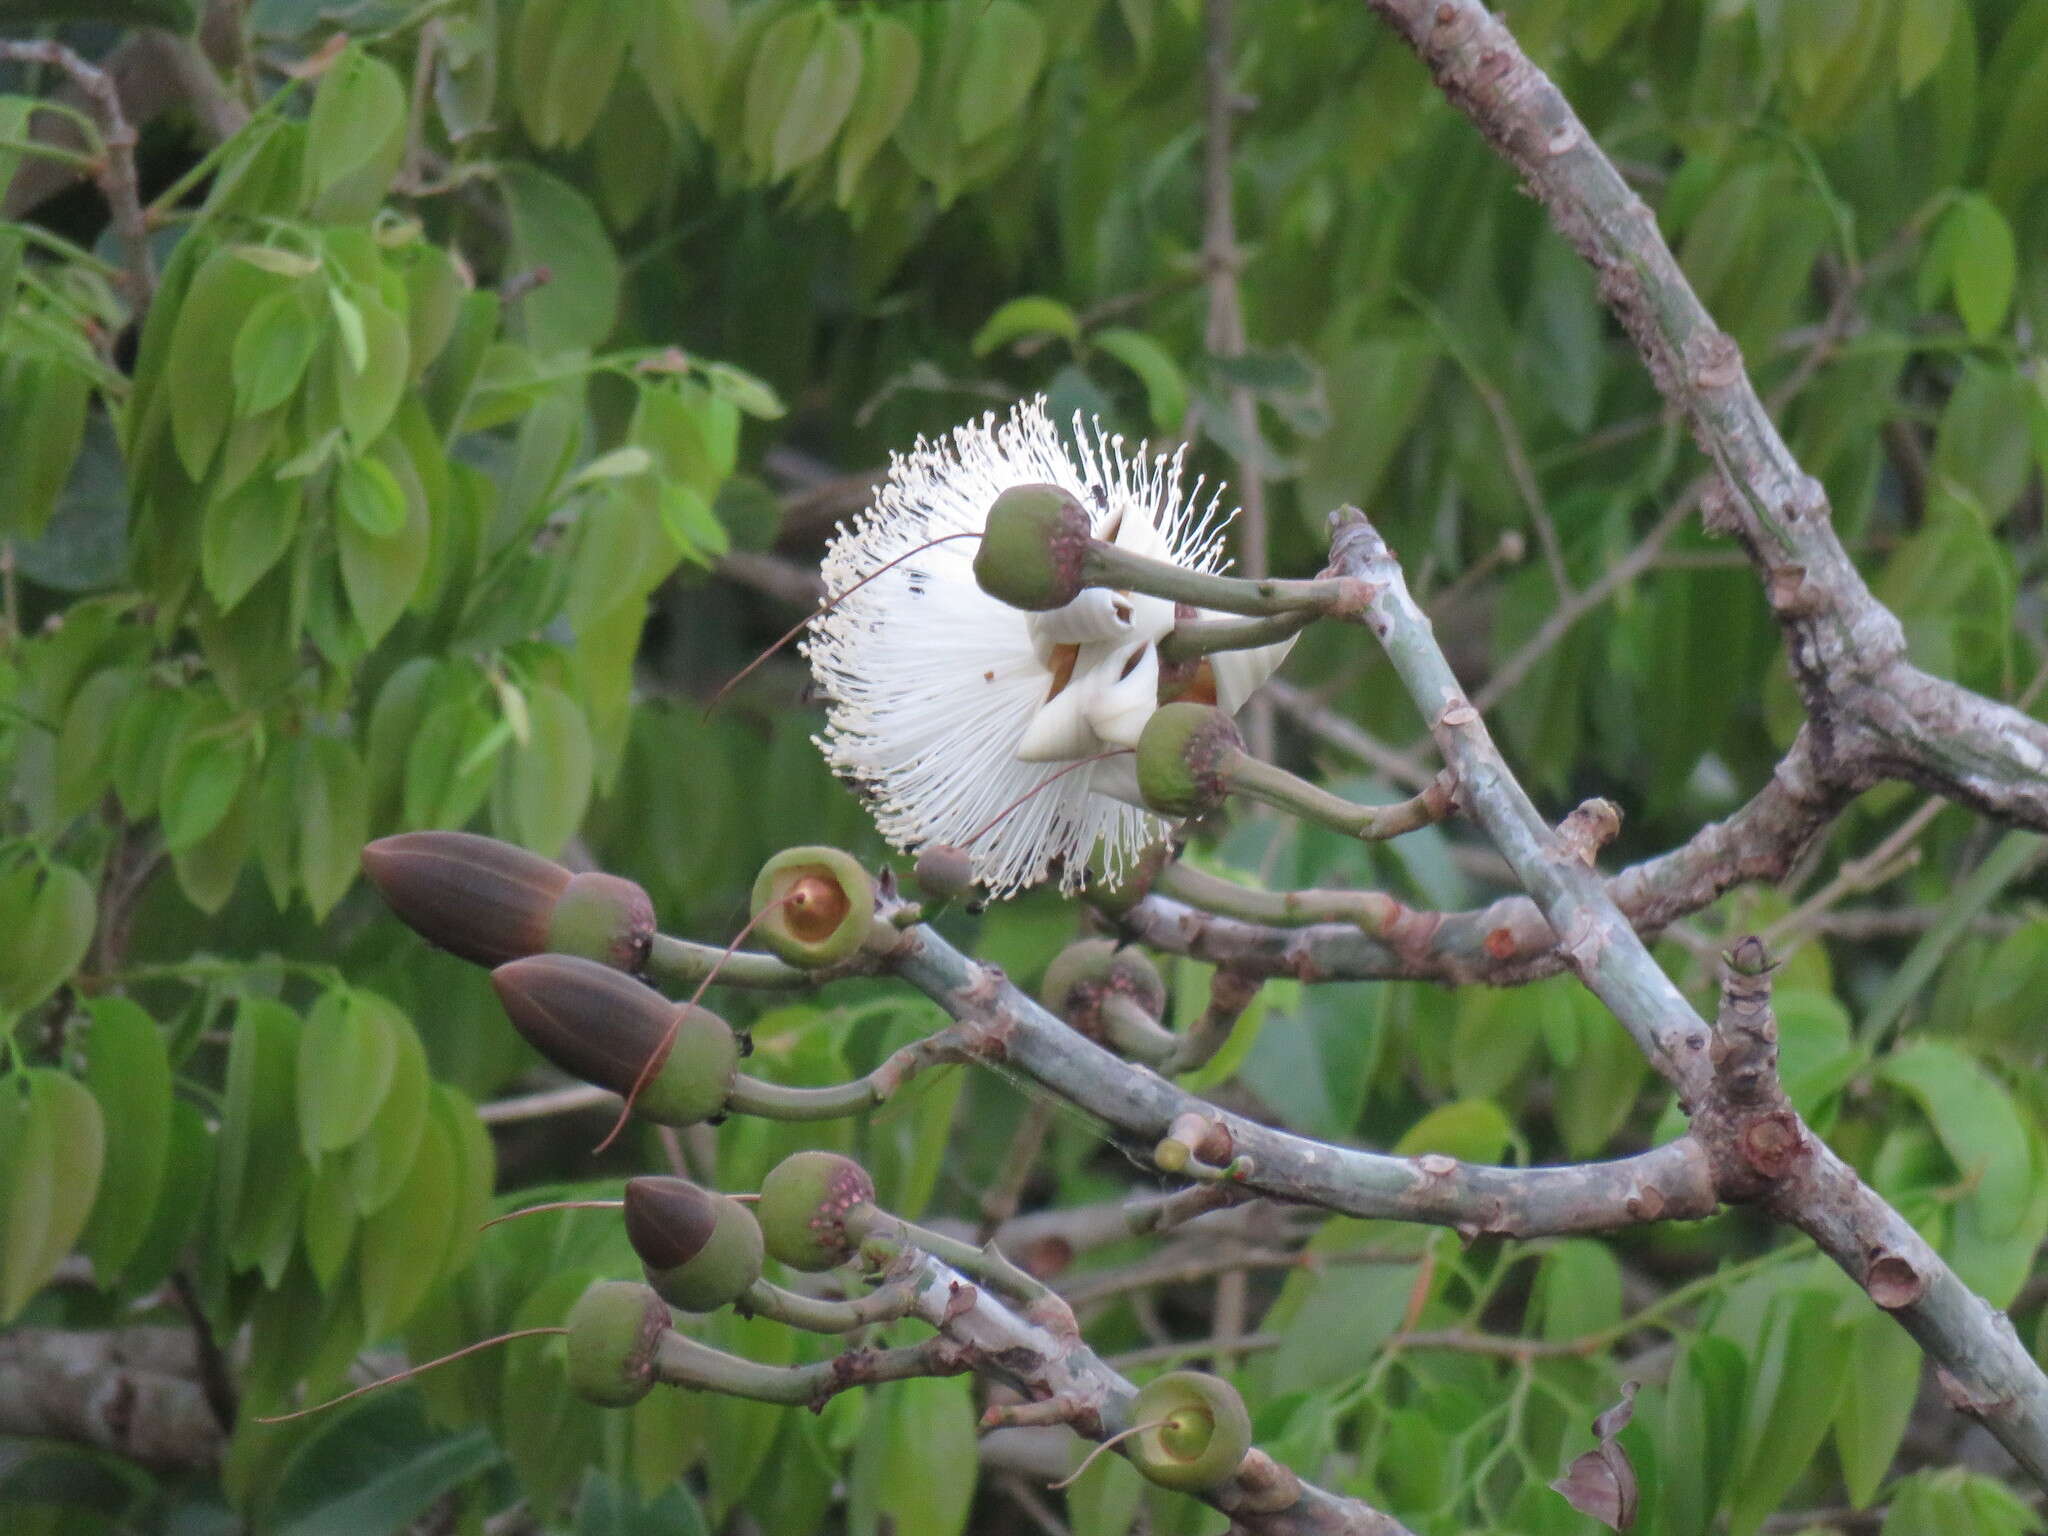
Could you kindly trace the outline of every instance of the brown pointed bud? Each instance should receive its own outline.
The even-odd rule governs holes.
[[[970,895],[975,887],[972,858],[966,850],[949,844],[933,843],[925,846],[917,854],[913,869],[913,876],[920,890],[935,900],[951,900]]]
[[[765,863],[753,887],[751,907],[758,933],[766,946],[791,964],[813,969],[850,958],[862,946],[874,924],[875,889],[873,881],[857,860],[840,849],[823,846],[804,846],[783,850]]]
[[[1010,606],[1029,611],[1051,611],[1072,602],[1082,590],[1083,565],[1092,534],[1090,519],[1076,498],[1063,488],[1048,484],[1014,486],[1002,492],[991,506],[972,566],[981,589]]]
[[[1099,1036],[1099,1013],[1103,1002],[1110,996],[1128,997],[1150,1016],[1158,1019],[1166,1004],[1166,987],[1156,965],[1144,952],[1109,939],[1089,939],[1071,944],[1048,965],[1039,993],[1047,1009],[1092,1038]]]
[[[542,1055],[571,1075],[623,1095],[629,1093],[652,1055],[657,1064],[637,1097],[635,1112],[654,1123],[686,1126],[722,1112],[737,1070],[739,1048],[730,1026],[708,1009],[676,1005],[639,981],[594,961],[565,955],[536,955],[499,966],[491,979],[512,1024]]]
[[[628,1238],[643,1264],[649,1282],[668,1303],[689,1312],[710,1312],[739,1298],[760,1278],[764,1252],[763,1234],[751,1210],[726,1196],[710,1192],[687,1180],[668,1176],[641,1176],[628,1181],[624,1191],[624,1216]]]
[[[506,842],[462,832],[429,831],[400,834],[369,843],[360,855],[364,871],[396,914],[432,944],[479,965],[493,966],[547,949],[550,920],[558,898],[571,882],[571,872],[559,864]]]
[[[644,966],[656,930],[652,903],[644,889],[620,877],[599,873],[574,874],[555,862],[500,840],[459,832],[431,831],[394,835],[369,844],[362,851],[362,867],[397,915],[434,945],[486,967],[544,952],[574,954],[636,973]]]
[[[606,1407],[630,1406],[645,1397],[654,1385],[659,1343],[672,1321],[666,1305],[648,1286],[620,1281],[596,1281],[585,1291],[568,1314],[567,1356],[570,1385],[585,1400]]]
[[[1148,718],[1136,750],[1136,771],[1141,795],[1151,809],[1164,816],[1187,819],[1220,807],[1228,793],[1230,764],[1243,752],[1242,737],[1228,715],[1212,707],[1191,703],[1175,703],[1162,706]]]
[[[647,892],[634,882],[605,873],[591,872],[575,874],[557,899],[548,927],[546,949],[553,952],[581,956],[636,975],[645,967],[656,931],[654,910]]]
[[[850,1158],[826,1151],[801,1151],[783,1160],[763,1180],[756,1212],[770,1254],[794,1269],[811,1272],[827,1270],[849,1259],[859,1239],[846,1228],[849,1214],[873,1202],[874,1186],[866,1170]]]

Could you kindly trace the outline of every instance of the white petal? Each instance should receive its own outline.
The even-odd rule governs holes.
[[[1105,655],[1092,670],[1103,681],[1091,690],[1087,717],[1097,736],[1114,745],[1134,748],[1146,722],[1157,709],[1159,663],[1157,651],[1148,639]]]
[[[1020,762],[1035,763],[1069,761],[1102,751],[1105,747],[1091,723],[1093,696],[1100,688],[1100,678],[1082,675],[1078,670],[1065,688],[1039,706],[1015,747],[1014,754]]]
[[[1100,588],[1091,588],[1063,607],[1049,611],[1028,614],[1027,621],[1035,643],[1043,650],[1053,644],[1083,643],[1123,639],[1130,633],[1136,612],[1129,597]]]
[[[1218,651],[1208,657],[1214,677],[1218,708],[1234,716],[1249,698],[1281,665],[1298,637],[1290,637],[1283,641],[1254,649]]]

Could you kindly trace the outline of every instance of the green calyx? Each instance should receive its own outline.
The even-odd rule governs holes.
[[[1092,538],[1090,519],[1075,497],[1058,486],[1033,483],[1004,490],[991,505],[973,563],[976,580],[985,592],[1012,607],[1030,611],[1053,611],[1073,601],[1083,588],[1083,564]]]
[[[873,881],[858,861],[844,851],[826,846],[803,846],[785,850],[766,861],[752,890],[751,908],[756,932],[768,948],[790,964],[816,969],[848,959],[860,950],[874,925],[875,893]]]
[[[795,1153],[774,1168],[763,1181],[756,1212],[768,1252],[781,1262],[798,1271],[817,1272],[831,1269],[849,1259],[858,1245],[858,1235],[848,1229],[848,1219],[855,1211],[871,1205],[875,1191],[871,1178],[857,1162],[839,1154],[816,1150]]]
[[[635,883],[613,875],[589,871],[573,876],[557,898],[548,924],[546,948],[552,952],[581,956],[636,975],[645,967],[656,930],[654,909],[646,891]]]
[[[567,1319],[568,1374],[572,1389],[588,1402],[609,1407],[629,1407],[646,1396],[656,1382],[656,1361],[660,1340],[672,1324],[666,1303],[648,1286],[628,1282],[600,1281],[592,1284],[575,1303]]]
[[[1128,998],[1156,1019],[1166,1004],[1166,988],[1156,965],[1143,951],[1106,939],[1087,939],[1070,945],[1049,964],[1041,986],[1041,998],[1048,1010],[1070,1023],[1082,1026],[1111,994]]]
[[[1184,702],[1164,705],[1152,714],[1142,731],[1136,751],[1136,772],[1140,793],[1148,806],[1160,815],[1181,819],[1202,815],[1219,807],[1228,794],[1230,766],[1243,752],[1243,740],[1229,716],[1213,706]]]
[[[514,961],[492,972],[492,983],[512,1024],[540,1053],[569,1074],[622,1095],[632,1092],[652,1058],[655,1064],[635,1099],[635,1113],[658,1124],[689,1125],[723,1112],[738,1070],[739,1046],[730,1026],[704,1007],[676,1005],[639,981],[597,962],[553,953]]]
[[[759,1224],[747,1206],[678,1177],[644,1176],[629,1180],[624,1191],[624,1215],[628,1237],[644,1268],[649,1283],[668,1304],[689,1312],[711,1312],[736,1300],[761,1278],[765,1244]]]
[[[1200,1492],[1217,1488],[1234,1475],[1253,1444],[1249,1414],[1237,1390],[1221,1378],[1199,1372],[1175,1371],[1156,1378],[1141,1390],[1132,1409],[1133,1422],[1145,1426],[1134,1436],[1129,1455],[1142,1474],[1155,1483],[1181,1491]]]

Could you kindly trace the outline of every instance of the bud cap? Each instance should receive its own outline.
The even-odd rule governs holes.
[[[667,1176],[644,1176],[629,1180],[625,1187],[625,1224],[630,1242],[643,1263],[649,1282],[667,1303],[689,1312],[711,1312],[739,1298],[760,1278],[764,1253],[763,1234],[751,1211],[729,1197],[708,1191],[684,1179]]]
[[[1204,814],[1221,806],[1228,793],[1228,770],[1233,757],[1243,751],[1243,739],[1229,716],[1211,706],[1175,702],[1158,708],[1147,721],[1136,748],[1136,772],[1140,794],[1150,809],[1164,816],[1186,818]]]
[[[572,872],[557,863],[509,843],[463,832],[424,831],[394,835],[367,844],[361,855],[362,868],[397,916],[431,943],[475,964],[493,966],[549,948],[549,922],[559,896],[571,884]]]
[[[1092,535],[1091,521],[1077,499],[1063,488],[1048,483],[1014,486],[999,494],[991,506],[972,566],[978,583],[985,592],[1012,607],[1037,612],[1056,610],[1073,601],[1082,591],[1083,564]]]

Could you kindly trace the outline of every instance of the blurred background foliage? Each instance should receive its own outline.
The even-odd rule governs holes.
[[[1328,508],[1357,501],[1390,533],[1474,688],[1519,656],[1494,715],[1516,766],[1551,808],[1601,792],[1628,812],[1617,862],[1671,847],[1760,785],[1800,719],[1763,603],[1735,552],[1663,517],[1701,468],[1576,261],[1417,64],[1356,0],[1239,7],[1231,57],[1235,251],[1206,246],[1204,8],[1193,0],[248,0],[5,0],[0,27],[159,76],[137,125],[153,297],[90,180],[101,130],[60,70],[0,62],[0,533],[5,540],[0,843],[0,1324],[81,1332],[159,1323],[195,1334],[229,1433],[211,1455],[148,1466],[59,1441],[0,1441],[0,1520],[12,1532],[805,1532],[1214,1531],[1221,1518],[1104,1460],[1058,1503],[977,1474],[968,1383],[918,1382],[836,1399],[821,1415],[665,1393],[610,1415],[571,1400],[557,1348],[531,1340],[315,1420],[264,1427],[254,1417],[501,1328],[556,1322],[588,1278],[632,1271],[617,1222],[586,1211],[476,1233],[497,1208],[605,1191],[668,1154],[649,1132],[592,1161],[599,1120],[478,1117],[549,1078],[500,1018],[481,973],[422,948],[355,879],[362,842],[404,828],[469,826],[642,881],[672,932],[726,940],[767,853],[817,840],[884,857],[859,804],[821,768],[802,663],[780,657],[710,716],[705,700],[809,603],[808,568],[894,451],[1027,393],[1189,452],[1202,473],[1263,485],[1273,570],[1312,573]],[[2048,457],[2048,0],[1508,0],[1504,15],[1648,200],[1925,666],[1998,696],[2034,698],[2044,663],[2042,465]],[[1098,1349],[1221,1358],[1252,1395],[1261,1443],[1308,1476],[1373,1499],[1426,1533],[1590,1531],[1547,1487],[1625,1378],[1646,1382],[1628,1445],[1656,1536],[1771,1530],[2034,1531],[2037,1499],[1937,1402],[1911,1344],[1806,1247],[1737,1212],[1700,1225],[1516,1245],[1352,1220],[1284,1221],[1266,1246],[1305,1248],[1249,1277],[1116,1285],[1149,1250],[1132,1241],[1060,1253]],[[2029,1338],[2048,1325],[2048,1068],[2033,1024],[2048,965],[2034,837],[1996,834],[1897,785],[1862,799],[1788,890],[1742,889],[1668,936],[1659,953],[1702,1000],[1721,944],[1760,928],[1789,956],[1777,994],[1794,1100]],[[1510,1162],[1612,1156],[1676,1133],[1677,1113],[1611,1018],[1567,980],[1511,990],[1269,984],[1212,1080],[1224,1100],[1316,1136]],[[1000,1078],[943,1073],[863,1124],[794,1129],[737,1119],[688,1151],[736,1190],[798,1144],[858,1149],[895,1210],[966,1222],[1115,1201],[1146,1181],[1076,1116],[1048,1115]],[[1252,816],[1191,855],[1276,887],[1368,881],[1435,908],[1497,895],[1499,868],[1437,828],[1378,850]],[[836,1081],[933,1024],[923,1001],[865,982],[793,1006],[725,996],[769,1076]],[[1354,634],[1311,632],[1286,673],[1311,702],[1398,749],[1421,730]],[[963,939],[1027,984],[1085,919],[1045,895],[954,920]],[[1290,709],[1276,750],[1343,789],[1393,793]],[[725,1316],[705,1335],[763,1361],[828,1346]],[[1531,1342],[1518,1353],[1388,1342],[1482,1329]],[[1249,346],[1216,340],[1217,284],[1236,278]],[[1178,1016],[1200,1012],[1203,967],[1169,966]],[[1585,612],[1529,658],[1519,654],[1563,603]],[[1649,538],[1638,576],[1577,599]]]

